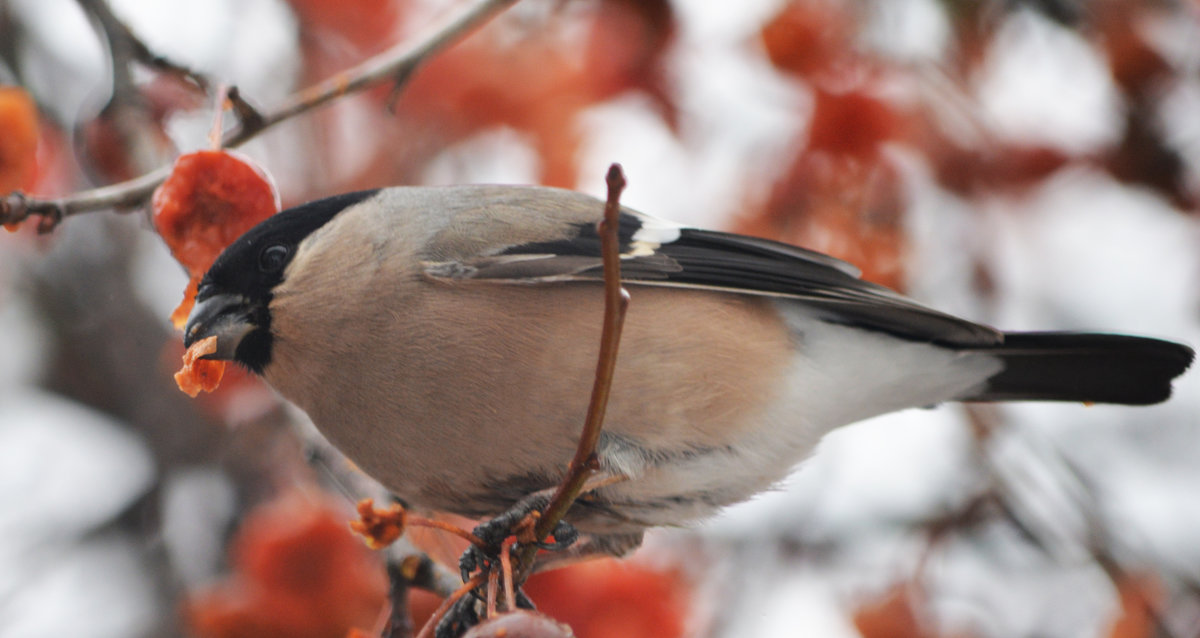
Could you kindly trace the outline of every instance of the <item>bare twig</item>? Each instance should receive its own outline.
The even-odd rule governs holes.
[[[218,87],[216,92],[213,119],[208,136],[210,145],[215,149],[219,149],[221,146],[224,122],[224,109],[231,87],[222,83]]]
[[[119,211],[131,209],[143,203],[153,191],[169,174],[169,167],[163,167],[128,181],[80,192],[56,199],[32,199],[17,191],[0,199],[0,223],[9,224],[19,223],[31,216],[40,216],[43,221],[39,225],[39,232],[49,232],[67,217],[80,213],[114,209]]]
[[[504,545],[501,549],[500,557],[501,571],[503,576],[503,580],[505,597],[505,609],[511,611],[516,609],[515,585],[511,559],[510,545]]]
[[[485,618],[491,618],[497,615],[497,601],[500,585],[500,581],[501,571],[492,569],[488,571],[487,591],[486,602],[487,600]]]
[[[600,350],[589,408],[576,452],[568,467],[567,472],[536,524],[534,531],[537,541],[543,541],[560,521],[583,490],[588,479],[598,466],[595,450],[601,431],[613,379],[622,329],[630,297],[621,284],[618,228],[620,209],[619,199],[626,183],[619,164],[612,164],[606,177],[608,191],[604,219],[598,224],[604,272],[605,306]],[[522,581],[531,571],[536,545],[525,545],[517,558],[518,581]]]
[[[389,560],[387,567],[390,585],[389,596],[390,607],[385,625],[381,635],[386,638],[411,638],[414,632],[409,604],[409,590],[420,582],[433,581],[435,565],[432,560],[423,554],[412,554],[395,561]]]
[[[400,85],[432,56],[446,48],[506,9],[518,0],[480,0],[477,4],[429,32],[414,45],[402,43],[330,78],[295,93],[275,108],[260,112],[231,90],[230,99],[239,118],[239,125],[223,136],[222,147],[237,147],[283,121],[306,112],[342,96],[356,92],[385,79],[393,79]],[[129,210],[143,203],[168,175],[171,167],[162,167],[131,180],[54,199],[35,199],[18,192],[0,198],[0,224],[19,223],[31,216],[42,216],[39,232],[48,232],[65,218],[76,214],[105,210]]]
[[[82,10],[94,19],[97,28],[102,32],[106,39],[112,76],[112,100],[118,102],[135,94],[129,65],[135,56],[132,41],[136,39],[131,32],[115,15],[103,0],[77,0]]]
[[[431,34],[421,39],[415,46],[402,43],[351,68],[292,95],[277,107],[263,114],[259,124],[245,122],[225,136],[225,146],[236,147],[275,124],[313,109],[337,98],[363,89],[385,79],[391,79],[402,86],[421,65],[434,55],[485,23],[518,0],[483,0],[470,9],[431,30]]]
[[[226,96],[230,106],[238,117],[239,122],[248,127],[255,126],[263,128],[264,116],[242,96],[237,86],[230,86],[227,91]]]
[[[133,69],[137,63],[190,80],[197,89],[204,91],[209,83],[199,74],[152,54],[148,48],[111,9],[106,0],[75,0],[90,20],[106,46],[111,77],[111,94],[107,102],[96,115],[94,122],[79,125],[81,134],[85,127],[98,124],[100,129],[115,135],[122,153],[120,175],[136,175],[158,166],[163,160],[155,141],[160,132],[151,130],[159,127],[149,103],[134,81]],[[45,231],[53,228],[62,217],[44,217],[38,229]],[[80,150],[94,151],[86,140],[90,135],[79,135],[75,141]],[[89,170],[103,168],[86,161],[82,165]],[[98,170],[99,175],[112,174],[107,170]]]
[[[135,61],[147,67],[182,78],[192,83],[201,90],[207,92],[212,83],[203,74],[155,53],[121,20],[112,11],[105,0],[76,0],[82,9],[96,20],[109,42],[109,47],[114,59],[114,84],[120,75],[128,76],[128,62]]]
[[[446,522],[414,516],[409,518],[408,525],[419,527],[425,527],[442,531],[458,536],[463,539],[476,546],[481,547],[485,545],[483,541],[473,534],[456,526]]]
[[[20,84],[20,65],[16,63],[17,57],[17,52],[21,47],[24,34],[17,26],[12,14],[11,3],[0,3],[0,82]]]

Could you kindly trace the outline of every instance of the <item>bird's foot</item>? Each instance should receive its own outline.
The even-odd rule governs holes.
[[[482,543],[468,548],[460,559],[460,572],[464,583],[477,571],[495,568],[498,564],[502,543],[514,535],[519,543],[534,544],[540,549],[557,551],[569,548],[579,537],[577,530],[570,524],[563,520],[558,521],[550,536],[554,539],[551,543],[532,539],[532,531],[538,517],[548,501],[548,497],[540,493],[524,499],[502,514],[479,525],[472,532]]]
[[[553,540],[547,543],[534,538],[534,528],[541,512],[549,501],[546,494],[539,493],[524,499],[502,514],[479,525],[472,532],[481,542],[469,547],[460,558],[459,565],[463,583],[468,582],[476,573],[486,573],[503,568],[501,557],[504,544],[510,537],[516,537],[516,545],[534,545],[540,549],[555,551],[564,550],[570,547],[577,541],[579,534],[573,526],[565,521],[558,521],[550,535]],[[456,602],[439,623],[436,634],[438,638],[455,638],[480,621],[479,606],[485,604],[484,587],[479,587]],[[533,605],[517,584],[514,596],[517,608],[534,609]]]

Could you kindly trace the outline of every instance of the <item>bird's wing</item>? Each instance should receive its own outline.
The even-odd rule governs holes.
[[[680,226],[625,209],[620,216],[619,232],[623,281],[628,284],[707,289],[788,299],[806,306],[827,321],[882,331],[913,340],[952,346],[979,346],[1002,342],[1001,332],[923,306],[889,289],[860,279],[857,268],[830,256],[770,240]],[[603,280],[599,237],[593,222],[570,223],[556,228],[551,240],[494,245],[482,253],[474,241],[472,254],[424,262],[425,274],[435,279],[515,284]]]

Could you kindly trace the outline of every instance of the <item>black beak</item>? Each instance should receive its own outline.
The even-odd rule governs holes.
[[[242,296],[227,294],[214,294],[197,302],[190,313],[184,332],[184,343],[188,348],[195,342],[213,335],[217,337],[217,352],[201,357],[204,359],[235,360],[238,347],[246,336],[258,328],[253,321],[250,303]]]

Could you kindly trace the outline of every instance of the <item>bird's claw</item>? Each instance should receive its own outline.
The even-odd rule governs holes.
[[[482,542],[478,544],[472,544],[462,555],[459,562],[460,572],[463,582],[467,582],[475,571],[490,567],[499,556],[501,544],[512,532],[512,528],[526,515],[514,508],[473,528],[472,534]]]
[[[538,548],[550,551],[558,551],[567,549],[577,541],[579,537],[579,533],[574,526],[564,520],[559,520],[551,533],[554,539],[554,542],[539,542],[535,544]]]
[[[504,541],[515,534],[519,537],[529,532],[529,514],[541,511],[546,505],[546,498],[540,494],[523,500],[502,514],[475,527],[472,532],[479,542],[471,545],[461,556],[459,562],[460,574],[464,583],[469,581],[475,573],[497,569]],[[465,596],[456,602],[439,623],[436,630],[436,638],[455,638],[479,622],[478,606],[483,600],[482,588],[476,588],[469,596]],[[555,551],[567,549],[578,540],[579,534],[572,524],[559,520],[551,533],[554,542],[535,541],[534,545],[540,549]],[[517,608],[534,609],[533,603],[518,587],[514,593]]]
[[[525,517],[510,516],[511,511],[481,524],[473,530],[473,534],[480,540],[481,544],[470,546],[462,555],[459,562],[460,574],[465,583],[472,574],[478,570],[490,567],[498,558],[501,545],[513,532],[513,528]],[[575,543],[579,537],[578,531],[568,522],[560,519],[551,533],[554,540],[550,542],[536,542],[535,547],[549,551],[558,551],[566,549]]]
[[[460,574],[464,583],[470,580],[472,573],[487,566],[490,562],[485,549],[475,545],[471,545],[464,551],[459,560]]]
[[[513,534],[514,530],[526,517],[531,509],[516,507],[476,527],[472,532],[481,542],[470,546],[460,557],[459,566],[463,582],[467,582],[476,571],[493,569],[498,562],[503,542]],[[435,631],[436,638],[457,638],[480,621],[478,606],[484,598],[479,588],[454,603],[438,624]],[[536,547],[553,551],[565,549],[575,542],[579,535],[576,529],[566,521],[559,521],[552,532],[553,542],[537,542]],[[519,587],[514,591],[516,607],[531,610],[536,608],[528,597]]]
[[[459,561],[460,574],[463,582],[468,581],[473,573],[478,570],[490,567],[495,562],[500,550],[500,545],[512,532],[495,523],[501,519],[497,517],[474,528],[473,534],[483,542],[482,546],[478,545],[471,545],[462,554]],[[567,549],[578,540],[579,534],[573,525],[560,519],[551,533],[554,542],[537,542],[535,547],[549,551],[559,551]]]
[[[495,562],[499,555],[501,546],[505,539],[514,534],[527,520],[531,513],[540,511],[546,506],[548,499],[546,495],[540,493],[526,498],[501,514],[475,527],[472,533],[481,542],[467,549],[460,559],[460,573],[465,583],[475,571],[489,567]],[[537,548],[555,551],[565,549],[574,543],[578,538],[578,533],[573,526],[560,519],[551,533],[555,540],[551,543],[537,542]]]

